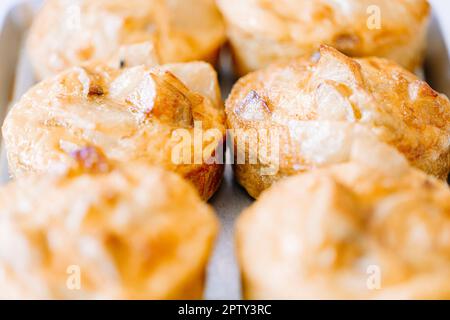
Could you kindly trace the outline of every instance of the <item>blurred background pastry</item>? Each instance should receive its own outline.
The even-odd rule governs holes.
[[[254,198],[274,182],[283,177],[315,168],[349,161],[352,157],[351,151],[355,138],[359,133],[357,126],[368,128],[378,139],[396,148],[416,167],[441,179],[447,178],[450,168],[450,103],[447,97],[436,92],[426,83],[393,62],[378,58],[352,59],[328,46],[321,46],[320,55],[311,59],[301,58],[285,63],[280,63],[248,75],[238,81],[226,102],[227,124],[234,131],[235,171],[238,180]]]
[[[226,21],[228,34],[234,54],[238,73],[242,75],[264,67],[273,62],[313,54],[323,43],[335,47],[348,55],[357,57],[376,56],[392,59],[412,71],[421,66],[423,59],[428,24],[430,13],[430,6],[426,0],[348,0],[341,1],[332,0],[217,0]]]
[[[202,60],[215,63],[220,48],[225,39],[225,31],[223,22],[213,0],[77,0],[47,0],[35,19],[29,35],[28,46],[29,55],[37,75],[41,79],[58,73],[67,68],[95,60],[104,60],[115,54],[120,46],[152,41],[163,63],[182,62]]]
[[[88,159],[80,160],[80,167],[60,176],[47,175],[20,179],[0,189],[0,277],[1,281],[0,298],[5,299],[201,299],[203,294],[205,270],[217,231],[218,224],[211,208],[202,202],[193,188],[177,175],[139,163],[130,163],[117,167],[110,167],[93,148]]]
[[[225,133],[225,118],[216,73],[210,65],[204,62],[196,62],[149,66],[117,67],[115,61],[113,67],[102,64],[94,64],[71,68],[56,76],[49,78],[30,89],[9,113],[3,127],[3,133],[10,171],[14,178],[33,173],[40,173],[50,171],[63,171],[74,165],[73,152],[91,146],[100,149],[110,161],[127,163],[134,160],[140,160],[178,173],[194,184],[204,199],[209,199],[218,188],[222,179],[224,167],[221,158]],[[131,55],[124,55],[121,59],[121,65],[135,65],[137,60],[124,58]]]
[[[450,299],[450,190],[445,183],[409,166],[402,156],[388,146],[367,145],[369,152],[376,152],[367,156],[369,165],[363,162],[337,165],[315,170],[285,179],[264,193],[259,200],[240,217],[237,228],[237,248],[243,279],[244,297],[250,299]],[[373,166],[374,158],[378,158],[381,166]]]

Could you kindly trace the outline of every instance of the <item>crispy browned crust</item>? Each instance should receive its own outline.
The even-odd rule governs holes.
[[[330,47],[322,46],[319,58],[301,58],[288,62],[279,63],[241,78],[235,85],[226,103],[227,127],[234,130],[257,130],[280,131],[280,160],[278,173],[268,176],[261,176],[262,160],[255,164],[237,163],[236,158],[247,158],[250,151],[256,147],[237,143],[243,136],[235,135],[235,171],[237,179],[253,197],[258,197],[261,192],[283,177],[331,164],[346,162],[352,158],[351,148],[361,127],[367,129],[381,141],[396,148],[416,167],[441,179],[446,179],[450,170],[450,103],[447,97],[434,91],[430,86],[396,64],[387,60],[375,58],[351,59]],[[258,136],[258,144],[272,145],[268,138]],[[331,143],[337,137],[336,144]]]
[[[177,147],[181,145],[194,150],[197,128],[194,124],[201,123],[203,131],[214,130],[221,134],[210,141],[200,141],[202,148],[202,160],[212,156],[205,148],[211,146],[221,149],[224,145],[225,127],[225,116],[216,73],[210,64],[202,62],[181,63],[158,66],[133,66],[130,59],[125,61],[131,66],[119,69],[109,67],[102,64],[93,64],[68,70],[35,86],[13,107],[6,120],[3,129],[11,174],[15,177],[58,170],[69,169],[76,165],[77,151],[95,146],[112,163],[140,160],[175,172],[191,181],[203,199],[208,200],[220,186],[224,169],[223,162],[210,166],[206,160],[195,164],[193,158],[178,162],[172,158]],[[174,138],[179,131],[183,142]],[[186,134],[189,139],[189,146],[184,144]]]
[[[199,192],[201,198],[207,201],[215,194],[221,185],[223,179],[225,167],[224,162],[225,159],[218,159],[223,162],[218,163],[210,164],[205,163],[198,168],[192,171],[185,175],[186,179],[194,184]],[[219,143],[219,148],[225,148],[226,145],[224,137],[223,142]]]

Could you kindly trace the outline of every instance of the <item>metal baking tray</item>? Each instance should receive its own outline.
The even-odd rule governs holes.
[[[241,286],[239,270],[236,261],[234,239],[234,226],[236,219],[242,211],[250,205],[253,201],[242,188],[238,186],[233,177],[232,169],[228,164],[224,181],[220,189],[210,202],[214,206],[221,221],[222,228],[208,269],[205,298],[227,300],[241,299]],[[0,28],[0,123],[2,123],[9,106],[20,98],[35,82],[28,58],[23,48],[26,34],[40,0],[26,2],[23,1],[12,8],[8,13]],[[427,80],[434,89],[450,96],[450,67],[449,56],[442,31],[438,20],[433,18],[430,30],[427,56],[424,73]],[[226,98],[235,80],[232,75],[230,56],[225,54],[221,58],[221,65],[220,78],[224,98]],[[3,148],[1,146],[0,167],[0,183],[6,183],[9,179],[6,160]]]

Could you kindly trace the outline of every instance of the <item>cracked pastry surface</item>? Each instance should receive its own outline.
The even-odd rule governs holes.
[[[177,173],[194,183],[203,199],[209,199],[217,189],[222,179],[223,163],[213,160],[220,157],[225,131],[225,120],[216,73],[209,64],[202,62],[193,62],[156,66],[139,65],[123,69],[96,64],[71,68],[56,76],[45,80],[34,87],[13,107],[4,123],[3,133],[11,175],[18,177],[28,174],[64,170],[74,165],[73,151],[92,146],[101,150],[111,162],[123,162],[141,160]],[[199,137],[195,136],[196,127],[210,133]],[[149,47],[138,45],[136,50],[150,51]],[[125,61],[128,65],[137,63],[136,57]]]
[[[392,62],[377,58],[351,59],[330,47],[321,46],[320,56],[313,59],[298,59],[289,63],[281,63],[251,74],[241,79],[235,86],[226,103],[228,126],[234,130],[235,150],[235,172],[240,182],[254,198],[280,178],[317,167],[344,162],[351,160],[351,149],[355,139],[360,133],[360,127],[367,128],[377,139],[397,148],[414,166],[441,179],[446,179],[450,169],[450,103],[447,97],[436,92],[427,84]],[[256,155],[256,162],[238,160],[250,155]],[[280,170],[263,173],[267,166]],[[252,141],[250,147],[242,141]]]
[[[93,61],[104,60],[115,54],[121,46],[147,42],[153,43],[163,63],[185,62],[203,60],[213,63],[225,38],[224,24],[213,0],[76,0],[47,0],[33,23],[28,41],[28,52],[38,77],[42,79],[60,72],[67,68]]]
[[[450,299],[450,190],[445,183],[409,166],[399,155],[392,165],[386,163],[383,168],[368,166],[362,163],[348,163],[315,170],[285,179],[266,191],[257,202],[243,213],[237,224],[237,250],[243,278],[244,297],[250,299]],[[379,161],[393,160],[396,156],[388,155]]]
[[[273,62],[313,54],[323,43],[335,47],[348,55],[356,57],[377,56],[394,60],[413,71],[422,64],[431,5],[425,0],[318,0],[314,1],[304,0],[218,0],[218,4],[225,18],[227,25],[227,31],[234,53],[239,73],[243,74],[260,69]]]
[[[8,299],[202,299],[203,293],[205,268],[211,252],[218,228],[218,223],[211,208],[200,199],[193,187],[175,174],[140,163],[131,163],[121,166],[110,167],[91,154],[96,152],[91,150],[90,164],[96,164],[96,169],[81,163],[81,170],[73,170],[66,174],[57,176],[29,177],[17,180],[0,189],[0,298]]]

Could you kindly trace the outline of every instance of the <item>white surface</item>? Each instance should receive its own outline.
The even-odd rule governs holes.
[[[446,39],[446,43],[449,50],[449,55],[450,53],[450,21],[449,17],[450,13],[450,1],[448,0],[430,0],[440,21],[441,27]]]
[[[20,0],[0,0],[0,24],[1,26],[4,17],[7,12],[7,9],[14,3],[18,2]]]

